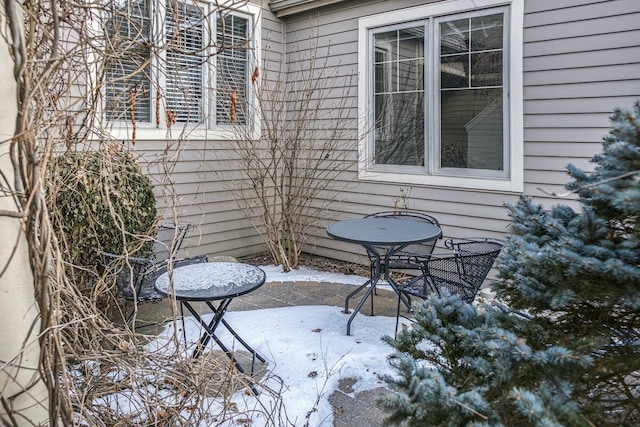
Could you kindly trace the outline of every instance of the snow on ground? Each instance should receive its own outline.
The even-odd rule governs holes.
[[[269,372],[262,385],[281,391],[280,395],[287,417],[295,426],[306,425],[310,427],[332,426],[333,412],[328,398],[337,389],[340,378],[356,378],[353,393],[381,386],[378,375],[392,373],[386,359],[392,352],[392,348],[381,341],[382,335],[394,335],[395,318],[383,316],[357,316],[351,336],[346,335],[346,317],[338,306],[314,306],[284,307],[242,312],[227,312],[225,318],[243,339],[267,359]],[[366,281],[365,277],[322,272],[305,267],[286,273],[276,266],[263,266],[268,282],[289,281],[314,281],[359,285]],[[261,393],[256,397],[239,391],[232,398],[240,411],[272,407],[277,404],[270,393]],[[173,325],[169,324],[155,341],[147,345],[148,350],[160,349],[168,343],[173,335]],[[201,333],[201,327],[191,318],[185,325],[188,342],[196,342]],[[264,415],[256,411],[251,421],[251,427],[269,425]],[[221,326],[216,330],[223,342],[232,343],[232,336]],[[202,316],[207,322],[211,319],[211,315]],[[243,349],[239,342],[235,349]]]

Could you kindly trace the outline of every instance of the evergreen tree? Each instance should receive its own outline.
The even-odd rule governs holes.
[[[567,168],[573,180],[566,187],[577,194],[581,210],[577,211],[566,205],[558,205],[546,210],[525,197],[509,207],[513,230],[497,261],[498,279],[493,285],[497,302],[476,307],[464,304],[453,296],[429,298],[416,309],[414,325],[398,333],[398,338],[384,337],[397,351],[389,361],[398,373],[384,378],[393,391],[381,399],[381,406],[390,413],[389,424],[405,421],[409,426],[640,426],[640,223],[640,106],[637,102],[632,111],[618,110],[614,112],[610,134],[605,137],[602,153],[593,157],[594,171],[587,173],[571,165]]]

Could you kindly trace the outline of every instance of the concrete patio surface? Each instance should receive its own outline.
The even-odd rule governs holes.
[[[240,311],[291,306],[324,305],[343,307],[345,297],[356,288],[352,285],[312,282],[270,282],[251,293],[234,299],[229,307],[229,311]],[[356,380],[342,379],[338,389],[328,398],[334,409],[334,427],[377,427],[383,425],[384,413],[376,407],[376,399],[386,390],[382,387],[358,393],[353,393],[353,385]],[[135,330],[147,334],[155,334],[161,329],[164,323],[172,318],[171,300],[165,299],[139,304]],[[374,299],[374,311],[376,315],[395,317],[396,313],[397,296],[393,291],[378,289]],[[203,302],[194,305],[197,311],[209,312]],[[358,316],[370,315],[369,301]],[[356,333],[358,318],[356,317],[353,324],[354,333]],[[350,303],[350,309],[360,300],[357,298]],[[347,314],[344,319],[346,333]]]

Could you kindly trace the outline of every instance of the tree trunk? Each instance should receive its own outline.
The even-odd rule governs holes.
[[[40,317],[34,291],[34,280],[29,260],[29,252],[22,219],[13,196],[15,172],[9,154],[10,145],[14,135],[17,112],[17,84],[14,78],[13,60],[5,37],[0,37],[0,109],[0,169],[0,232],[3,242],[0,246],[0,424],[7,426],[28,426],[48,424],[48,391],[39,371],[40,353],[40,343],[38,339]],[[5,1],[0,3],[0,28],[6,29],[6,16]]]

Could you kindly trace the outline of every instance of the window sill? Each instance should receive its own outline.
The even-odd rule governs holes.
[[[136,129],[136,140],[142,141],[146,140],[150,141],[159,140],[184,139],[186,138],[194,140],[228,140],[236,137],[236,132],[231,129],[221,129],[209,130],[202,127],[188,127],[177,125],[169,130],[156,128],[149,126],[141,126]],[[132,140],[132,130],[130,126],[125,126],[119,127],[115,126],[108,130],[108,134],[114,139],[119,140]]]
[[[504,179],[481,177],[465,177],[455,176],[433,175],[409,173],[395,173],[367,170],[360,170],[358,177],[360,180],[409,185],[420,185],[475,190],[481,190],[522,193],[523,189],[523,180],[519,177],[513,177],[510,179]]]

